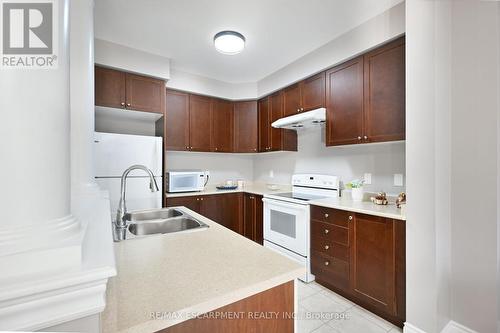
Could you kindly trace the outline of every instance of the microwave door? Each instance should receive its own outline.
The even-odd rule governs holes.
[[[169,188],[171,192],[177,192],[196,191],[200,190],[198,176],[193,174],[180,174],[176,175],[172,175],[170,179]]]

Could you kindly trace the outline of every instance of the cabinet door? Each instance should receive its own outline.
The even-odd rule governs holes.
[[[258,124],[257,103],[254,101],[244,101],[242,102],[235,102],[234,107],[234,127],[235,135],[234,152],[249,153],[257,152],[258,148]]]
[[[278,151],[282,149],[282,135],[283,131],[282,129],[274,128],[270,125],[275,121],[283,117],[283,95],[281,91],[270,96],[269,97],[269,112],[270,118],[269,123],[270,135],[269,133],[270,142],[269,146],[271,151]]]
[[[130,74],[126,74],[126,108],[139,111],[160,113],[164,114],[165,85],[164,81],[152,78]]]
[[[211,143],[211,114],[212,102],[211,98],[189,94],[189,101],[190,145],[190,150],[207,152],[211,151],[212,144]]]
[[[234,231],[238,233],[243,234],[243,193],[232,193],[230,194],[219,195],[222,201],[221,205],[222,209],[220,210],[221,214],[221,220],[219,223]]]
[[[362,143],[363,129],[363,58],[359,57],[341,65],[334,67],[326,72],[326,104],[327,110],[326,123],[326,145],[329,146]]]
[[[356,298],[390,315],[396,315],[395,293],[396,279],[396,255],[394,237],[395,231],[394,224],[394,220],[373,216],[361,214],[355,214],[355,217],[351,224],[351,262],[350,266],[351,270],[350,274],[351,278],[351,291]]]
[[[184,206],[198,213],[200,213],[200,197],[198,196],[185,196],[181,197],[167,197],[166,200],[166,207],[169,207]]]
[[[365,131],[366,138],[363,139],[367,142],[375,142],[401,140],[405,140],[405,50],[404,37],[379,48],[369,53],[364,56],[365,106]]]
[[[166,90],[166,105],[165,128],[165,146],[167,150],[188,150],[189,144],[189,94],[170,90]]]
[[[269,126],[270,122],[269,111],[269,100],[267,97],[258,101],[258,110],[259,132],[259,152],[267,152],[270,148],[270,133]]]
[[[287,116],[296,114],[300,112],[301,104],[300,84],[298,83],[286,88],[283,90],[284,96],[284,115]]]
[[[222,195],[205,195],[199,197],[200,201],[200,214],[218,223],[222,224],[222,202],[221,198],[225,195],[221,194]]]
[[[212,138],[213,150],[217,152],[233,152],[233,121],[234,123],[233,114],[233,103],[229,101],[218,99],[214,99],[212,115]]]
[[[95,105],[100,106],[116,108],[124,108],[126,103],[125,92],[125,73],[110,69],[95,66]]]
[[[256,200],[255,195],[248,193],[244,193],[244,204],[243,227],[243,235],[249,239],[255,241],[255,237],[256,211]]]
[[[312,77],[308,78],[301,82],[301,104],[304,111],[307,111],[323,107],[325,106],[325,71],[319,74]]]
[[[263,196],[259,195],[254,195],[255,199],[255,224],[254,228],[255,232],[254,233],[255,237],[254,241],[255,241],[260,244],[263,245],[263,200],[262,202]]]

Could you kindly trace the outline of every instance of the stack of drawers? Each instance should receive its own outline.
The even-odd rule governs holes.
[[[350,238],[349,225],[354,218],[354,214],[347,211],[315,206],[311,206],[311,269],[317,280],[347,291],[349,290],[349,276]]]

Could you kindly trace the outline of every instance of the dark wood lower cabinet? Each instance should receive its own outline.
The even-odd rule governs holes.
[[[184,206],[220,224],[240,234],[244,234],[244,193],[226,193],[224,194],[202,195],[186,196],[172,197],[166,198],[166,207]],[[260,206],[260,210],[262,210],[262,203]]]
[[[217,309],[204,315],[194,318],[157,332],[158,333],[187,333],[216,332],[237,332],[241,333],[260,332],[289,333],[294,332],[294,321],[292,315],[294,311],[294,282],[292,281],[286,283],[233,303]],[[264,314],[267,313],[273,313],[273,318],[256,318],[256,314]],[[229,314],[237,314],[241,317],[235,318],[230,318]],[[228,314],[227,319],[220,316],[216,316],[215,314]]]
[[[244,210],[243,221],[243,235],[248,238],[262,245],[263,243],[263,209],[262,196],[249,193],[244,193]]]
[[[336,292],[395,324],[401,327],[405,320],[405,222],[397,220],[374,216],[343,211],[321,207],[311,206],[311,247],[312,251],[311,260],[311,269],[316,278],[317,282]]]

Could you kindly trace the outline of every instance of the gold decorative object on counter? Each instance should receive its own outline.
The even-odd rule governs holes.
[[[398,197],[396,201],[396,204],[397,208],[401,208],[402,203],[403,204],[406,204],[406,194],[405,192],[401,192]]]
[[[379,205],[387,205],[388,203],[387,196],[385,192],[380,192],[374,197],[372,197],[370,198],[373,203]]]

